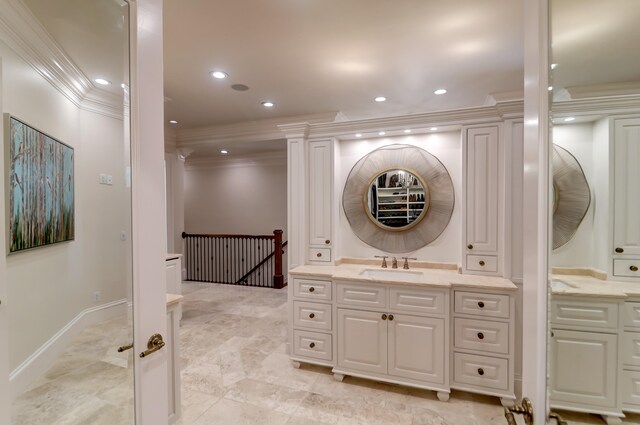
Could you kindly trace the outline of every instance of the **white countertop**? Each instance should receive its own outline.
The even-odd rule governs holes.
[[[640,284],[632,282],[625,282],[606,280],[601,280],[590,276],[568,275],[553,275],[551,280],[563,282],[565,285],[558,287],[552,284],[551,289],[552,295],[565,295],[607,298],[618,298],[640,297]]]
[[[296,267],[288,272],[293,276],[299,276],[306,277],[317,276],[344,281],[372,283],[419,285],[444,288],[459,287],[474,289],[506,290],[513,291],[517,290],[517,286],[507,279],[501,277],[470,275],[459,274],[457,271],[451,270],[420,268],[413,268],[408,270],[376,267],[370,265],[348,264],[341,264],[336,266],[327,266],[305,265]],[[390,276],[371,276],[361,275],[366,271],[370,271],[384,273],[389,272]],[[404,278],[403,273],[411,274],[411,281]]]

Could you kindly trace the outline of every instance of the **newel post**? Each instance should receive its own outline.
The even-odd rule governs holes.
[[[283,230],[274,230],[274,241],[275,269],[273,279],[274,288],[280,289],[284,287],[284,277],[282,271],[282,238]]]

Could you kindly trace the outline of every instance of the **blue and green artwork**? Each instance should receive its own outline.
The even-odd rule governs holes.
[[[9,117],[9,225],[9,240],[10,252],[15,252],[74,239],[74,149],[43,133],[13,117]]]

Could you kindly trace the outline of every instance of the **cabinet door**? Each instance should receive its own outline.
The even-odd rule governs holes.
[[[616,394],[617,336],[612,334],[559,330],[554,330],[551,340],[550,381],[550,396],[552,406],[564,402],[604,407],[614,407],[616,403]]]
[[[165,261],[166,271],[166,293],[176,294],[180,295],[182,293],[181,286],[182,281],[181,260],[178,258],[169,260]]]
[[[498,127],[487,127],[485,128],[467,128],[466,149],[466,246],[473,248],[468,248],[468,252],[497,252],[498,228],[499,150]]]
[[[622,248],[625,254],[640,255],[640,202],[640,149],[640,118],[615,120],[613,177],[614,181],[614,248]]]
[[[445,384],[445,344],[444,319],[431,318],[397,314],[393,314],[388,322],[388,373],[391,375],[440,384]]]
[[[359,371],[373,372],[383,374],[387,374],[387,321],[382,318],[385,313],[344,309],[338,309],[338,366]]]
[[[309,244],[327,246],[331,244],[331,234],[332,220],[331,216],[332,208],[332,177],[333,173],[332,164],[332,141],[322,141],[320,142],[310,142],[309,147]]]

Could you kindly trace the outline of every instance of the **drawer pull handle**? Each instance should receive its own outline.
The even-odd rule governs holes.
[[[331,242],[331,241],[327,239],[326,241],[325,239],[325,244],[329,245]]]
[[[624,251],[624,249],[619,247],[617,247],[616,249],[615,247],[615,252],[618,253],[623,253]]]
[[[629,269],[634,272],[637,272],[638,271],[638,267],[634,265],[631,265]]]
[[[310,313],[309,316],[310,319],[312,319],[316,316],[315,315],[314,313]]]
[[[309,345],[310,348],[314,348],[315,347],[315,343],[313,342],[312,341]]]
[[[479,263],[480,266],[485,266],[485,262],[484,260],[480,260]]]
[[[474,245],[471,244],[467,245],[467,248],[470,250],[474,249],[473,248],[473,246]]]
[[[387,316],[386,314],[382,314],[381,319],[383,320],[387,320]]]
[[[388,317],[389,322],[390,321],[394,320],[394,317],[391,313]]]
[[[319,252],[315,255],[319,258],[322,257],[322,253]]]
[[[483,376],[485,372],[484,371],[482,368],[479,368],[477,371],[480,376]]]
[[[478,303],[478,307],[480,308],[484,308],[485,306],[484,302],[480,301]]]
[[[309,292],[314,292],[315,290],[315,288],[314,287],[310,287],[309,290]]]
[[[484,334],[482,332],[478,332],[477,335],[477,337],[481,340],[485,339],[484,338]]]

